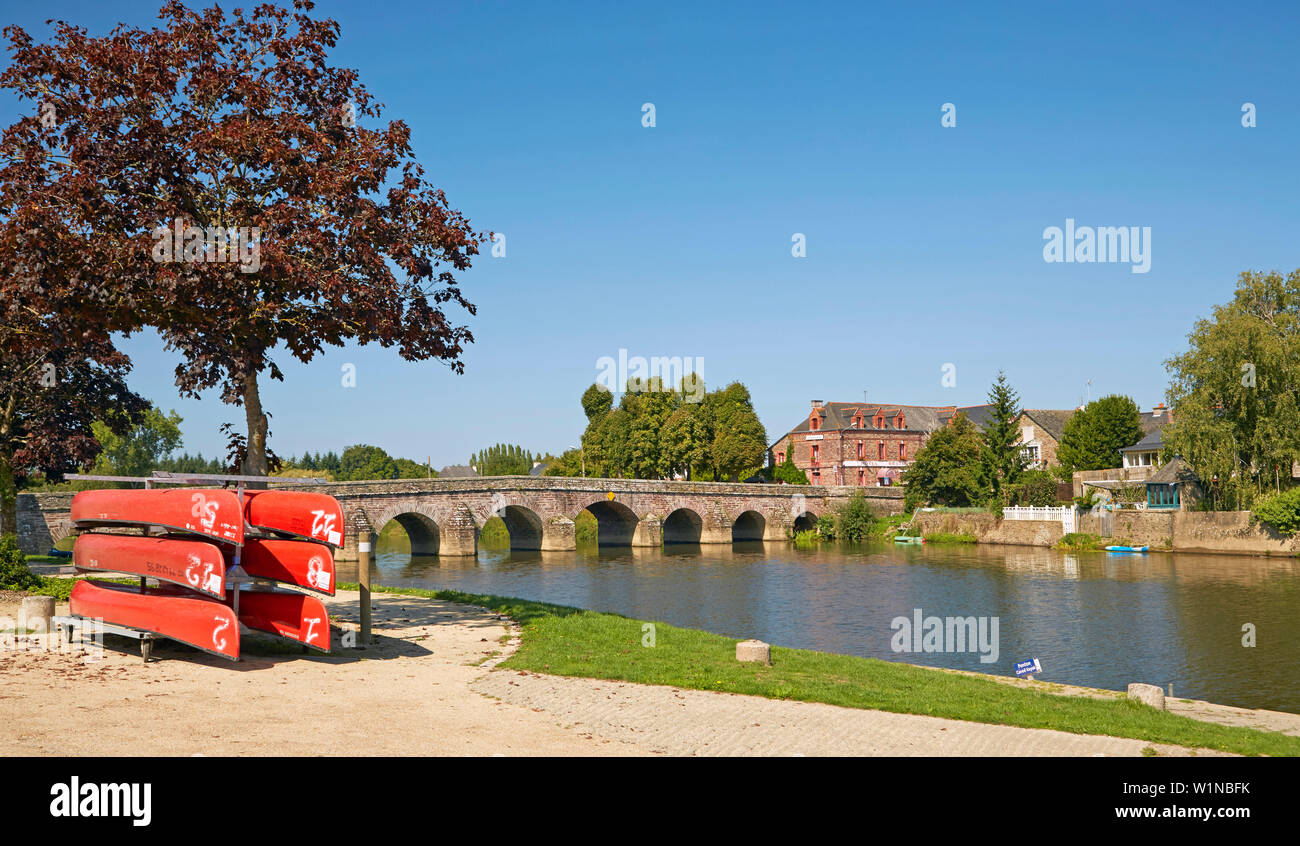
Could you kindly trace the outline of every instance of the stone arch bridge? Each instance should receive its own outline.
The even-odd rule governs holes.
[[[496,477],[325,483],[314,485],[272,483],[277,488],[326,492],[339,500],[347,522],[344,547],[336,556],[341,560],[356,559],[358,540],[376,533],[395,519],[409,535],[413,553],[467,557],[476,554],[479,533],[486,519],[499,515],[509,529],[512,549],[566,550],[575,549],[574,520],[585,508],[597,518],[600,545],[657,547],[665,543],[729,544],[736,541],[787,541],[792,530],[811,527],[817,518],[849,499],[858,488],[841,487],[556,477],[504,476]],[[24,552],[39,554],[72,531],[67,519],[72,494],[25,494],[19,497],[19,536]],[[862,488],[876,514],[897,514],[902,510],[902,488]]]

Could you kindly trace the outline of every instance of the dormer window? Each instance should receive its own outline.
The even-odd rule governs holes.
[[[896,419],[895,424],[897,429],[905,429],[905,416],[900,413]]]
[[[874,419],[874,424],[875,428],[883,428],[885,419],[883,415],[879,415]]]
[[[818,416],[815,415],[810,418],[811,429],[815,431],[819,429],[820,424],[820,420]]]

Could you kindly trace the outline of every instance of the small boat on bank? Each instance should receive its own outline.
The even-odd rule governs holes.
[[[341,507],[336,499],[328,495],[301,491],[256,490],[245,492],[245,519],[249,526],[266,531],[285,534],[329,544],[337,548],[344,545],[344,522]]]
[[[1144,545],[1139,547],[1131,546],[1125,546],[1113,545],[1105,547],[1106,550],[1112,552],[1137,553],[1146,553],[1148,550],[1148,546]]]
[[[78,529],[109,526],[162,527],[169,530],[203,535],[218,540],[237,544],[243,542],[244,524],[238,497],[235,492],[221,489],[150,489],[144,490],[103,489],[78,492],[72,500],[70,518]]]
[[[326,653],[330,651],[330,631],[328,615],[322,602],[314,596],[293,591],[273,589],[269,590],[244,590],[239,593],[238,619],[247,627],[299,643]],[[234,604],[234,590],[228,594],[227,602]]]
[[[309,541],[248,538],[240,551],[240,565],[248,575],[286,583],[333,596],[335,592],[335,568],[332,551],[328,545]],[[228,563],[233,564],[233,549],[227,552]]]
[[[221,549],[217,544],[184,536],[149,537],[145,536],[87,533],[77,537],[72,554],[74,566],[81,570],[120,573],[154,579],[195,590],[219,599],[225,599],[226,562]]]
[[[923,544],[924,542],[923,538],[918,536],[895,536],[894,542],[900,544]]]
[[[160,635],[189,645],[209,653],[235,661],[240,657],[240,632],[233,608],[223,602],[197,594],[187,589],[168,585],[152,588],[82,579],[74,585],[69,601],[70,614],[85,618],[98,618],[107,623]]]

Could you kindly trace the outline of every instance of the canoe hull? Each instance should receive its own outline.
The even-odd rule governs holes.
[[[104,534],[83,534],[76,539],[73,552],[73,565],[80,569],[101,572],[117,572],[160,580],[198,591],[220,600],[225,598],[226,563],[221,548],[210,542],[179,537],[152,537]]]
[[[238,497],[233,491],[218,489],[171,489],[167,490],[96,490],[79,492],[74,496],[71,508],[71,522],[79,528],[102,526],[162,526],[171,530],[203,535],[218,540],[237,544],[243,542],[244,524]]]
[[[314,596],[285,590],[257,591],[240,591],[239,602],[239,621],[250,628],[275,635],[327,653],[330,651],[330,631],[328,615],[322,602]],[[228,595],[228,602],[233,605],[234,595],[232,590]]]
[[[324,494],[295,491],[268,490],[246,492],[245,519],[249,526],[268,531],[283,533],[341,548],[344,542],[344,522],[341,507],[336,499]]]
[[[333,596],[335,592],[335,567],[332,552],[328,545],[300,540],[248,539],[242,547],[240,565],[250,576],[275,580]],[[233,549],[228,555],[233,559]]]
[[[101,619],[105,622],[158,634],[230,660],[238,661],[240,649],[239,628],[232,608],[220,601],[207,598],[189,591],[174,587],[144,588],[82,579],[74,586],[69,600],[70,612],[80,617]]]

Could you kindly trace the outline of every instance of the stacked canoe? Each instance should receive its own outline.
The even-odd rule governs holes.
[[[164,636],[232,660],[240,658],[240,624],[324,652],[331,651],[328,614],[318,595],[335,595],[333,550],[343,545],[343,516],[337,500],[324,494],[271,490],[245,491],[188,488],[157,490],[96,490],[77,493],[71,507],[71,521],[77,529],[122,528],[139,530],[139,534],[86,532],[75,540],[72,564],[81,571],[124,574],[141,578],[139,585],[79,579],[70,596],[70,611],[74,615]],[[145,579],[156,580],[157,586],[147,587]]]

